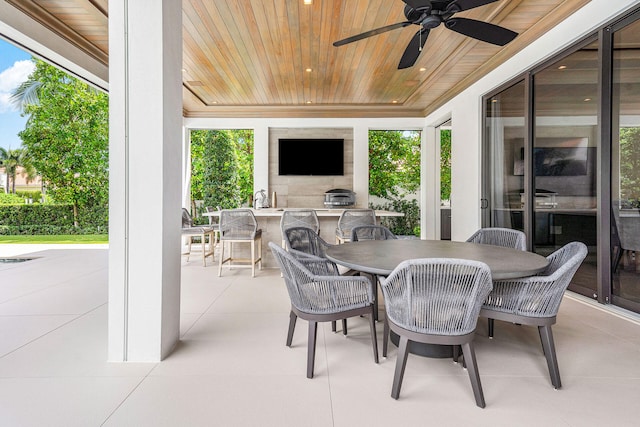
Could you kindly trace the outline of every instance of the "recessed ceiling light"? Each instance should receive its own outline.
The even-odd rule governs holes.
[[[591,101],[591,98],[585,98],[584,101],[587,102]]]
[[[311,104],[313,102],[311,101],[306,101],[307,104]]]
[[[397,100],[393,100],[392,103],[394,103],[394,104],[399,102]]]
[[[313,2],[313,0],[304,0],[303,4],[304,3],[306,5],[311,5]]]
[[[418,69],[420,70],[418,71],[422,72],[426,71],[426,68],[424,67],[422,67]]]
[[[563,70],[567,68],[567,67],[566,65],[562,65],[558,67],[559,70]]]
[[[312,68],[306,68],[305,71],[309,73],[312,72]]]

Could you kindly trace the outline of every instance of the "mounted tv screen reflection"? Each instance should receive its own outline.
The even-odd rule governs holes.
[[[536,176],[572,176],[587,175],[588,147],[583,147],[567,148],[564,147],[560,148],[534,148],[534,168]]]
[[[594,160],[595,151],[595,147],[579,146],[547,146],[543,147],[534,147],[534,166],[535,176],[576,176],[587,175],[589,172],[589,162]],[[524,148],[520,146],[519,150],[514,151],[514,175],[520,176],[524,174]],[[586,139],[562,141],[567,142],[575,143],[579,141],[586,146]]]
[[[279,175],[319,176],[344,175],[344,139],[279,139],[278,154],[278,170]]]

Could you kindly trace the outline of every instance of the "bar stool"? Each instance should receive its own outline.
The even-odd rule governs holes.
[[[220,241],[221,245],[218,276],[222,276],[222,265],[228,261],[230,268],[234,261],[244,263],[244,266],[250,266],[252,270],[252,277],[255,277],[255,266],[257,263],[262,270],[262,230],[258,229],[257,222],[253,213],[250,209],[235,209],[233,210],[222,210],[220,213]],[[251,258],[233,258],[233,243],[249,243],[251,247]],[[225,259],[225,243],[229,242],[229,256]]]

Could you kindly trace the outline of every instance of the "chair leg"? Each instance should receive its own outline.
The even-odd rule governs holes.
[[[473,342],[463,343],[462,346],[463,356],[467,365],[468,372],[472,387],[477,406],[484,408],[485,406],[485,401],[476,360]]]
[[[376,322],[373,315],[373,309],[372,312],[369,316],[372,340],[374,356],[374,360],[376,364],[379,363],[379,359],[377,343],[377,337],[376,328],[375,324]]]
[[[218,277],[221,277],[223,261],[224,257],[224,250],[225,246],[224,242],[221,241],[220,248],[219,262],[219,266]]]
[[[347,319],[342,319],[342,323],[343,335],[347,336]]]
[[[256,257],[256,253],[255,249],[256,244],[255,240],[253,241],[251,241],[251,263],[252,277],[255,277],[255,269]]]
[[[317,327],[317,322],[313,321],[309,321],[308,338],[307,378],[313,378],[314,371],[315,351],[316,347]]]
[[[297,316],[292,310],[290,313],[290,319],[287,337],[286,344],[289,348],[291,346],[295,328],[297,317]]]
[[[454,363],[458,363],[460,352],[461,347],[457,345],[453,345],[452,348],[453,361]]]
[[[545,356],[548,366],[551,382],[555,389],[561,389],[561,382],[556,354],[551,325],[546,326],[540,326],[538,327]]]
[[[376,321],[379,320],[378,306],[379,302],[378,293],[378,276],[376,275],[371,275],[371,281],[373,289],[374,303],[374,317]]]
[[[491,340],[494,336],[494,319],[488,318],[488,336]]]
[[[399,398],[400,391],[402,384],[404,374],[410,345],[408,338],[400,336],[399,344],[395,370],[392,388],[391,397],[395,399]]]
[[[337,328],[336,321],[331,321],[332,332],[336,332],[337,330]]]
[[[386,358],[387,356],[388,344],[390,332],[387,317],[385,316],[383,332],[383,351],[382,355]]]
[[[201,239],[202,253],[203,266],[206,267],[206,242],[205,235],[207,235],[203,232],[201,235]]]

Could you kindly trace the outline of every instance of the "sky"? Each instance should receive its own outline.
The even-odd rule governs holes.
[[[13,91],[26,79],[33,69],[33,63],[30,61],[31,55],[16,47],[0,38],[0,147],[15,149],[21,147],[21,142],[17,134],[24,129],[27,117],[20,117],[20,112],[12,106],[9,100]]]

